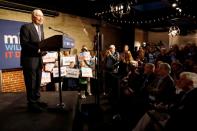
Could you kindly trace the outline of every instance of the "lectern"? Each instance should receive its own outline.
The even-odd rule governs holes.
[[[39,43],[39,47],[41,51],[57,51],[58,53],[58,64],[59,80],[58,78],[59,86],[59,101],[58,108],[62,109],[66,106],[65,105],[62,101],[62,93],[61,80],[61,76],[60,59],[60,50],[63,49],[70,49],[74,47],[74,40],[71,38],[67,36],[63,35],[53,35],[55,36],[50,37],[46,39],[45,39]]]
[[[71,38],[64,35],[55,35],[53,36],[48,38],[43,40],[43,41],[40,42],[39,47],[41,50],[42,51],[57,51],[61,49],[61,48],[66,49],[70,49],[74,47],[74,40]]]

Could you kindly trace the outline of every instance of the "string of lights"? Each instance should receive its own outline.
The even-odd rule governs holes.
[[[131,18],[132,8],[132,6],[136,6],[134,5],[138,3],[130,2],[115,4],[110,4],[110,7],[100,12],[95,13],[95,17],[96,16],[103,19],[104,21],[112,23],[123,24],[129,24],[142,25],[149,24],[158,23],[162,22],[167,21],[176,17],[185,17],[189,19],[196,19],[196,16],[189,13],[185,12],[184,11],[179,5],[180,5],[180,1],[178,0],[174,0],[171,5],[173,9],[177,10],[172,14],[167,15],[163,16],[158,16],[150,18],[143,19],[141,18],[137,18],[134,14]]]
[[[111,22],[121,23],[132,24],[148,24],[155,23],[171,19],[175,17],[186,17],[192,19],[196,19],[196,16],[184,13],[179,14],[175,13],[177,14],[166,15],[168,16],[163,16],[155,18],[148,19],[142,20],[140,20],[136,18],[137,19],[133,18],[132,20],[123,19],[119,19],[112,17],[105,16],[105,14],[103,13],[101,14],[94,14],[97,16],[101,18],[106,21]]]

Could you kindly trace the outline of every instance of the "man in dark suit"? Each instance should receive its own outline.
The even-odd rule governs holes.
[[[42,102],[41,103],[39,99],[40,97],[40,89],[42,70],[42,54],[39,48],[39,42],[44,39],[43,24],[43,14],[41,10],[37,9],[35,9],[32,13],[32,23],[25,24],[21,26],[20,33],[20,41],[22,49],[21,52],[21,64],[23,71],[24,78],[26,87],[28,106],[28,110],[38,112],[44,111],[44,107],[48,106],[47,105],[46,103]]]
[[[177,87],[178,88],[184,92],[184,93],[181,98],[173,107],[169,113],[171,117],[170,118],[167,122],[165,126],[165,131],[196,131],[197,129],[196,121],[197,119],[197,78],[197,74],[193,72],[182,72],[180,75],[180,79],[178,80],[176,85]]]
[[[175,89],[175,85],[174,81],[170,75],[171,69],[170,65],[166,63],[162,63],[159,65],[158,76],[154,81],[153,79],[153,82],[147,87],[148,93],[149,91],[149,96],[150,100],[154,103],[157,102],[155,103],[159,103],[161,102],[166,104],[171,101],[172,98],[173,100]]]

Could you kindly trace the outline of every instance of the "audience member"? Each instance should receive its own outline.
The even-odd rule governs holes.
[[[180,89],[181,91],[181,95],[177,93],[179,99],[174,101],[169,105],[164,106],[158,105],[156,105],[156,109],[155,110],[151,110],[144,114],[144,115],[139,121],[133,129],[133,131],[146,131],[153,130],[174,131],[184,131],[188,130],[193,131],[197,130],[197,127],[195,122],[197,117],[197,111],[196,113],[197,107],[197,79],[197,74],[192,72],[182,72],[179,79],[176,83],[176,87]],[[160,110],[163,109],[163,111]]]

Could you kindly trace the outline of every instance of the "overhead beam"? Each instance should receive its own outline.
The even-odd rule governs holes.
[[[39,7],[27,6],[29,5],[20,4],[12,2],[6,1],[0,1],[0,8],[6,9],[14,11],[24,12],[27,13],[31,13],[32,11],[33,10]],[[54,11],[40,8],[38,9],[41,9],[45,16],[49,16],[52,17],[57,16],[60,14],[56,11]]]

